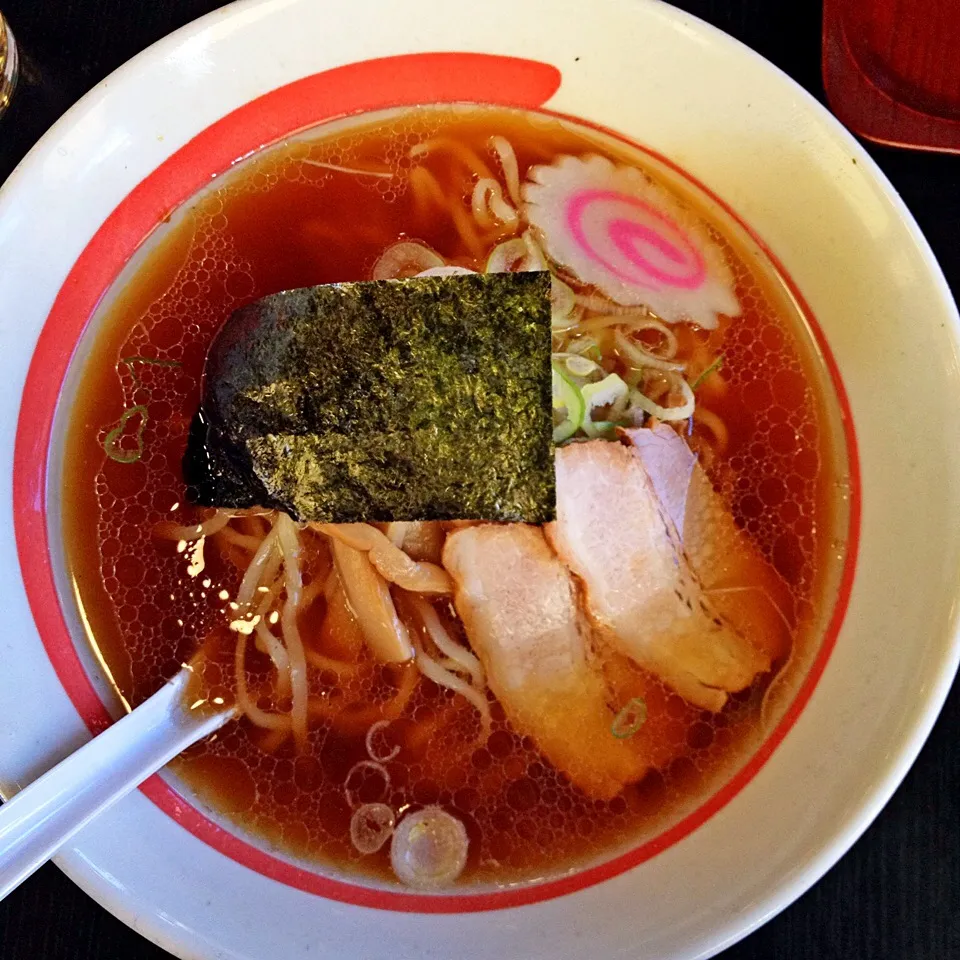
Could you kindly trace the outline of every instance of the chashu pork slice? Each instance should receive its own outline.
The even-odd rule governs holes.
[[[717,614],[690,568],[674,525],[661,503],[640,458],[624,445],[603,441],[570,444],[556,452],[557,488],[557,520],[546,527],[547,535],[561,559],[581,581],[590,618],[612,646],[661,679],[692,704],[717,712],[724,706],[728,693],[743,689],[770,666],[769,658]]]
[[[532,739],[546,758],[584,792],[594,798],[608,799],[644,774],[646,766],[628,745],[610,732],[614,715],[608,704],[608,690],[601,675],[590,662],[585,630],[589,630],[578,609],[572,579],[536,527],[513,524],[468,526],[447,535],[442,562],[455,582],[455,606],[465,626],[472,648],[483,663],[489,684],[515,731]]]
[[[679,533],[690,566],[717,612],[777,664],[784,664],[790,652],[795,618],[793,593],[789,585],[735,521],[731,510],[681,436],[669,425],[661,423],[651,428],[623,429],[617,432],[641,460],[657,494]]]
[[[723,499],[714,489],[699,462],[692,471],[687,503],[684,545],[689,561],[717,611],[777,663],[784,663],[790,652],[795,615],[792,591],[784,579],[738,526]]]

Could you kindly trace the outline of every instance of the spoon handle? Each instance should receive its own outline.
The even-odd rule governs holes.
[[[0,808],[0,900],[52,856],[87,823],[193,743],[215,731],[234,715],[230,709],[191,711],[183,705],[183,694],[189,675],[185,669],[149,699],[33,782]]]

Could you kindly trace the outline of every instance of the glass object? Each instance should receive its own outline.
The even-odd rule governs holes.
[[[824,0],[823,73],[828,102],[836,116],[854,132],[870,140],[891,145],[960,153],[960,0]]]
[[[0,12],[0,115],[4,112],[10,101],[18,78],[18,57],[16,44],[12,32],[2,14]]]

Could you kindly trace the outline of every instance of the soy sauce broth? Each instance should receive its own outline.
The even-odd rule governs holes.
[[[723,354],[726,390],[706,399],[730,432],[725,454],[704,465],[738,521],[779,573],[791,594],[796,623],[792,669],[801,672],[814,653],[833,602],[843,545],[834,532],[844,526],[837,490],[845,474],[827,378],[800,313],[771,267],[718,209],[637,151],[544,115],[485,108],[422,108],[313,132],[264,151],[220,178],[162,229],[102,318],[74,401],[65,450],[64,524],[69,570],[91,635],[123,696],[134,706],[149,696],[204,644],[210,653],[201,683],[205,695],[230,697],[230,642],[224,639],[223,593],[235,593],[239,572],[208,544],[202,577],[186,576],[184,556],[151,533],[160,521],[194,522],[197,515],[186,501],[180,468],[208,344],[231,310],[278,290],[367,277],[383,249],[399,238],[421,239],[451,261],[482,270],[484,254],[464,246],[448,215],[410,190],[411,148],[433,138],[444,138],[428,162],[449,197],[469,197],[460,145],[470,148],[499,176],[488,138],[497,133],[510,139],[523,171],[565,153],[605,152],[617,161],[634,163],[684,194],[723,246],[734,271],[742,315],[713,333],[684,331],[684,350]],[[738,696],[718,715],[696,710],[654,681],[648,687],[649,720],[642,731],[653,757],[669,759],[609,803],[583,796],[506,725],[496,704],[494,733],[487,744],[476,748],[473,709],[422,678],[403,716],[384,735],[402,750],[388,763],[389,789],[374,777],[357,781],[357,799],[387,801],[396,811],[438,802],[462,819],[472,841],[465,881],[506,883],[538,878],[611,856],[656,833],[704,800],[760,743],[764,680]],[[391,878],[387,849],[362,857],[350,843],[345,777],[357,761],[367,759],[364,730],[338,731],[325,721],[314,724],[305,754],[241,720],[173,762],[175,775],[200,802],[265,842],[307,862],[353,875]],[[104,437],[131,406],[143,406],[142,456],[123,464],[104,456]],[[375,704],[393,696],[402,678],[378,667],[363,682],[362,695]],[[304,636],[321,636],[326,612],[320,603],[300,624]],[[251,648],[248,667],[254,681],[267,662]],[[460,629],[449,603],[438,610],[452,630]],[[707,441],[697,424],[690,445]],[[331,680],[318,675],[310,682],[318,689]]]

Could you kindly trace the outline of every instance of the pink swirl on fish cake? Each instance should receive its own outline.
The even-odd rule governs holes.
[[[582,251],[593,261],[624,283],[656,290],[668,287],[690,290],[697,290],[707,280],[707,267],[703,256],[683,231],[672,219],[638,198],[615,190],[585,189],[571,194],[566,207],[567,226]]]

